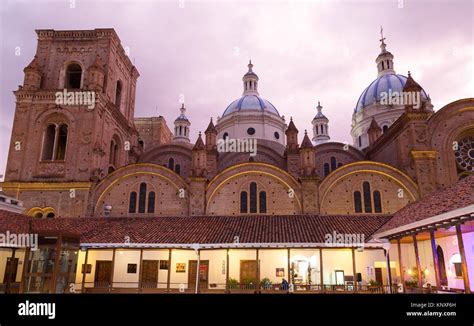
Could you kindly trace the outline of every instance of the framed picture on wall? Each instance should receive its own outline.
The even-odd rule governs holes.
[[[186,263],[176,263],[176,273],[185,273],[186,271]]]
[[[283,268],[276,268],[276,277],[284,277],[285,275],[285,269]]]

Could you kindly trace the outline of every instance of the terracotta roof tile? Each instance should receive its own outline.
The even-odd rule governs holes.
[[[387,222],[378,232],[381,232],[415,222],[470,205],[474,204],[474,175],[467,177],[452,185],[440,190],[433,192],[420,200],[409,204],[395,213],[392,219]]]
[[[240,243],[320,243],[324,242],[326,234],[336,232],[340,233],[363,234],[366,239],[391,218],[387,215],[375,216],[341,216],[320,216],[316,215],[308,216],[298,215],[276,216],[207,216],[185,217],[125,217],[34,219],[22,216],[8,216],[0,214],[0,227],[9,225],[16,226],[12,221],[17,219],[23,223],[31,219],[33,232],[44,231],[64,231],[81,234],[81,243],[122,243],[128,236],[131,243],[157,243],[166,244],[170,243],[181,244],[202,243],[211,244],[232,243],[237,235]],[[5,219],[12,222],[5,224]]]

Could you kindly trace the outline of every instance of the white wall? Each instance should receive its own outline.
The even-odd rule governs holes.
[[[288,279],[288,274],[287,249],[259,249],[260,271],[260,279],[269,278],[272,284],[280,284],[283,278]],[[284,277],[276,277],[276,268],[284,268]]]
[[[352,254],[351,249],[323,249],[323,280],[325,285],[336,285],[335,274],[335,270],[343,270],[345,276],[353,275]]]

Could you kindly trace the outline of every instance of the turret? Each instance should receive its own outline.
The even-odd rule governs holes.
[[[316,174],[315,169],[316,165],[315,160],[315,154],[313,145],[307,134],[307,132],[305,129],[305,135],[301,144],[299,152],[300,158],[300,165],[301,169],[300,174],[302,176],[312,176]]]
[[[191,173],[193,177],[206,177],[207,173],[207,154],[206,147],[203,141],[201,135],[200,131],[198,138],[192,150],[192,169]]]
[[[190,142],[189,135],[189,127],[191,124],[185,114],[186,110],[184,103],[182,103],[182,107],[180,109],[181,113],[180,116],[178,116],[174,122],[175,127],[174,130],[174,140],[181,141],[185,141]]]
[[[313,136],[312,140],[315,145],[316,145],[329,141],[330,139],[328,131],[328,124],[329,120],[327,118],[322,112],[322,105],[321,107],[319,100],[318,102],[317,111],[316,115],[312,121],[313,129]]]
[[[211,118],[210,122],[206,130],[205,129],[206,142],[206,146],[207,150],[212,150],[216,148],[217,142],[217,131],[213,123],[212,118]]]
[[[372,120],[368,130],[369,144],[371,147],[380,136],[382,132],[382,130],[373,117]]]

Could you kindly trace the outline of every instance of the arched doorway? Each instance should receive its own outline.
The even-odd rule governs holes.
[[[448,284],[447,279],[445,262],[444,255],[442,248],[438,245],[437,247],[438,263],[439,274],[440,282],[442,286],[447,286]]]

